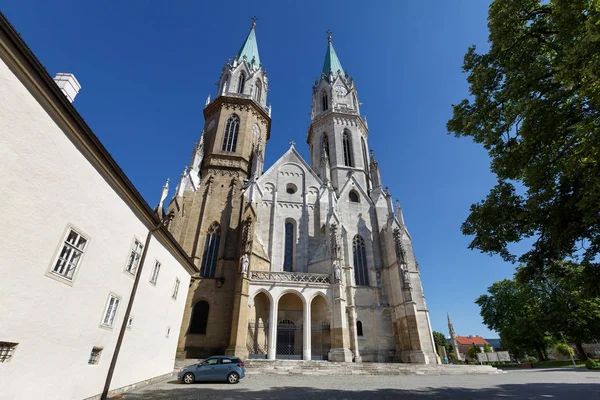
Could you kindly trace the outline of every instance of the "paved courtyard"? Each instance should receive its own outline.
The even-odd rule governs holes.
[[[484,399],[497,398],[520,399],[564,399],[577,400],[600,399],[600,372],[577,369],[564,368],[558,369],[509,371],[503,374],[480,375],[440,376],[288,376],[267,375],[248,377],[235,386],[224,383],[198,383],[190,385],[183,385],[174,380],[167,380],[140,389],[125,393],[123,399],[131,400],[176,399],[188,400],[203,399],[243,400],[252,399],[323,399],[331,400],[370,399]]]

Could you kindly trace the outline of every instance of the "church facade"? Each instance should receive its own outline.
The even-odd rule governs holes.
[[[191,282],[179,340],[178,358],[198,358],[223,353],[248,358],[431,363],[439,363],[420,277],[419,267],[412,250],[411,238],[404,223],[400,204],[394,206],[391,194],[383,185],[377,161],[368,144],[369,129],[366,121],[360,115],[357,87],[342,67],[329,35],[324,66],[312,89],[312,111],[307,140],[310,150],[309,163],[302,158],[291,141],[289,150],[265,171],[264,152],[270,135],[271,109],[267,106],[268,78],[260,61],[254,22],[249,34],[233,60],[229,60],[222,69],[217,94],[213,101],[207,100],[204,111],[205,123],[201,138],[194,147],[190,164],[184,171],[166,211],[173,216],[169,229],[199,268],[201,273]]]

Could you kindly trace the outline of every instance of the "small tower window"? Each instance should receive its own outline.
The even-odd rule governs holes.
[[[285,236],[284,240],[285,244],[284,253],[284,259],[283,270],[287,272],[293,272],[293,255],[294,233],[294,224],[291,222],[286,222],[285,227]]]
[[[346,129],[343,133],[343,145],[344,165],[347,166],[352,167],[353,165],[352,160],[352,156],[350,138],[347,130]]]
[[[245,74],[242,72],[241,71],[238,81],[238,93],[243,94],[244,92],[245,78]]]
[[[362,323],[361,321],[357,321],[356,325],[357,331],[357,336],[363,336],[363,328]]]
[[[262,85],[260,81],[258,79],[256,82],[254,96],[254,100],[259,103],[260,103],[262,92]]]
[[[359,201],[359,197],[356,191],[355,190],[351,190],[349,194],[349,198],[350,202],[353,202],[358,203]]]
[[[329,148],[328,137],[327,133],[323,133],[321,140],[321,144],[323,153],[327,155],[328,159],[329,157]]]
[[[240,121],[238,115],[231,115],[227,121],[226,127],[225,134],[222,147],[222,151],[231,152],[236,152],[236,147]]]
[[[366,252],[365,242],[363,238],[359,235],[355,235],[353,241],[353,256],[354,266],[355,282],[357,286],[368,286],[369,284],[368,269],[367,265]]]
[[[322,93],[322,110],[324,111],[328,109],[328,98],[327,94],[325,90],[323,90]]]
[[[200,274],[201,277],[215,278],[215,277],[220,238],[220,226],[216,221],[212,223],[207,232]]]

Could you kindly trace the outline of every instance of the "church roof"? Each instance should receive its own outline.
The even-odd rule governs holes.
[[[328,37],[328,45],[324,63],[322,73],[328,76],[331,71],[336,76],[338,69],[344,76],[344,71],[335,51],[331,39],[331,34]]]
[[[258,48],[255,31],[255,23],[253,23],[250,31],[246,39],[237,54],[240,63],[245,55],[249,66],[253,58],[255,59],[255,66],[256,70],[260,64],[260,59],[258,51]]]

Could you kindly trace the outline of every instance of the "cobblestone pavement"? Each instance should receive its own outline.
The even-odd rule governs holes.
[[[483,375],[431,376],[303,376],[282,375],[249,376],[236,385],[231,385],[224,383],[198,383],[190,385],[184,385],[172,379],[161,382],[123,394],[123,399],[132,400],[149,400],[178,399],[185,400],[208,399],[238,400],[257,399],[321,399],[333,400],[396,399],[487,399],[499,398],[520,399],[562,399],[577,400],[600,399],[600,372],[581,369],[562,368],[558,369],[509,371],[503,374]]]

